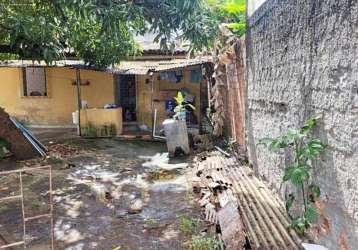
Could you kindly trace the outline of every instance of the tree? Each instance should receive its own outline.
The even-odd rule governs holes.
[[[207,4],[211,8],[212,18],[217,20],[218,23],[225,24],[236,36],[241,36],[245,33],[246,29],[246,0],[206,0]]]
[[[118,63],[122,57],[138,53],[139,49],[133,38],[134,34],[143,34],[147,29],[158,33],[156,40],[161,42],[163,47],[171,48],[171,42],[174,36],[178,36],[184,40],[190,40],[192,50],[197,50],[205,47],[209,47],[214,33],[214,24],[209,14],[209,9],[203,4],[202,0],[69,0],[5,0],[0,5],[0,53],[11,53],[17,55],[21,58],[26,58],[34,60],[44,60],[50,64],[56,60],[63,59],[65,50],[73,50],[79,58],[83,59],[89,65],[103,66]]]

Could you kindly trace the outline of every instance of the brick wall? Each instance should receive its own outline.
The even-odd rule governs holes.
[[[236,142],[242,146],[246,145],[245,144],[245,44],[244,39],[240,39],[225,53],[221,56],[221,60],[225,66],[226,80],[223,92],[224,97],[223,98],[226,113],[225,116],[226,117],[224,125],[225,125],[225,134],[236,140]]]

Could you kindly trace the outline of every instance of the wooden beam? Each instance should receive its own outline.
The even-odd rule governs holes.
[[[78,110],[78,127],[77,132],[80,137],[81,135],[81,120],[80,113],[82,106],[81,94],[80,83],[81,79],[80,78],[80,69],[76,68],[76,80],[77,92]]]
[[[152,122],[152,139],[154,134],[155,134],[154,127],[154,99],[153,94],[154,96],[154,73],[152,72],[148,73],[150,74],[151,80],[151,106]]]

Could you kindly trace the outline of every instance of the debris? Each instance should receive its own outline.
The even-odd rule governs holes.
[[[149,173],[149,174],[146,179],[151,182],[153,181],[160,180],[170,180],[175,178],[175,175],[170,172],[171,171],[165,170],[159,170],[161,171],[156,171]]]
[[[10,151],[16,158],[21,160],[28,159],[32,158],[39,155],[38,151],[32,146],[30,142],[26,139],[22,133],[14,124],[10,119],[9,115],[3,110],[5,109],[0,108],[0,137],[10,143]]]
[[[216,149],[223,154],[228,157],[232,156],[231,155],[219,147],[217,146],[215,146]]]
[[[314,244],[302,243],[303,248],[306,250],[327,250],[329,249],[325,247],[320,245]]]
[[[239,249],[249,242],[252,249],[300,249],[301,240],[293,231],[288,230],[290,223],[284,208],[264,184],[251,174],[252,170],[247,170],[248,168],[240,165],[236,158],[223,156],[220,151],[214,151],[204,157],[199,156],[195,158],[195,164],[192,175],[195,182],[195,189],[200,192],[200,198],[198,202],[205,210],[206,219],[212,223],[215,222],[220,226],[222,238],[226,244],[228,249]]]
[[[142,200],[137,198],[137,199],[132,200],[129,205],[128,212],[128,213],[133,214],[141,212],[141,211],[143,208],[144,204]]]
[[[68,158],[72,156],[80,153],[80,150],[76,147],[70,145],[64,144],[53,144],[48,147],[48,149],[49,153],[52,157],[61,159]]]
[[[142,164],[143,167],[156,168],[167,170],[172,170],[185,168],[189,165],[185,163],[175,164],[169,164],[169,153],[161,153],[163,154],[157,153],[157,154],[151,157],[145,157],[141,156],[138,158],[143,159],[147,159],[148,161]]]
[[[214,147],[213,143],[209,135],[207,134],[203,134],[205,135],[194,135],[193,138],[193,142],[196,149],[200,151],[208,151],[213,149]]]
[[[217,215],[221,230],[222,238],[225,244],[227,249],[243,249],[246,240],[245,239],[246,237],[241,217],[238,211],[237,206],[232,200],[226,204],[227,205],[220,210]]]

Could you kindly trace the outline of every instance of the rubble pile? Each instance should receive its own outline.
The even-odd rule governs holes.
[[[288,217],[283,205],[275,195],[267,188],[265,184],[255,177],[251,169],[239,163],[241,160],[218,151],[198,155],[194,161],[194,167],[192,173],[192,183],[194,192],[199,195],[198,203],[205,210],[206,220],[220,227],[220,231],[221,237],[225,244],[227,249],[302,249],[301,245],[302,241],[293,230],[289,229],[290,225],[290,220]]]
[[[72,145],[64,144],[53,144],[49,146],[48,147],[49,155],[55,158],[59,158],[63,159],[64,158],[68,158],[74,155],[79,154],[80,150],[80,149]]]

